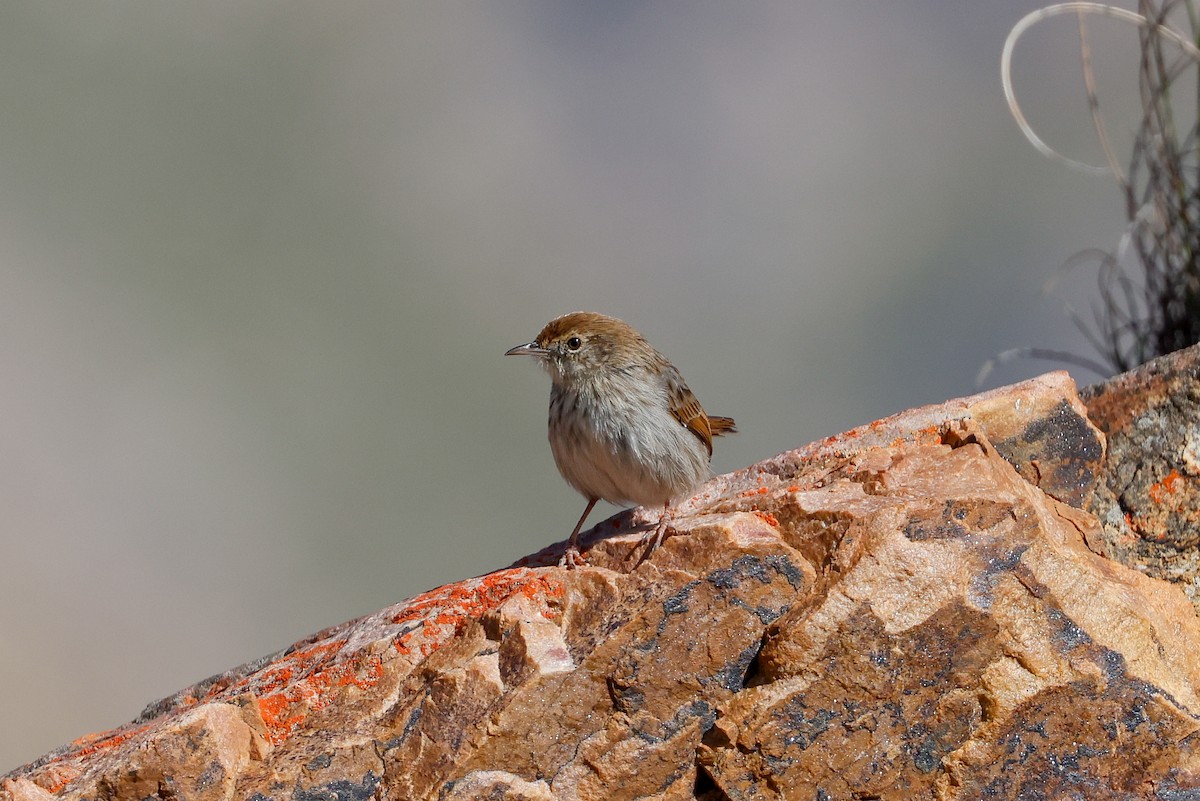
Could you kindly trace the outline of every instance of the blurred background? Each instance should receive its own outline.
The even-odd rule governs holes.
[[[7,2],[0,12],[0,547],[0,772],[81,735],[127,722],[148,702],[321,629],[444,583],[497,568],[568,534],[584,503],[557,475],[544,437],[549,379],[530,362],[502,357],[556,315],[582,307],[626,318],[677,364],[710,412],[735,416],[743,433],[719,443],[713,465],[719,473],[913,406],[973,393],[979,366],[1003,349],[1030,344],[1093,355],[1061,305],[1089,306],[1094,273],[1079,267],[1049,296],[1042,287],[1080,249],[1116,247],[1125,222],[1114,181],[1070,171],[1036,154],[1008,115],[998,68],[1005,33],[1038,2],[665,3],[612,0],[567,3]],[[1103,163],[1089,124],[1073,17],[1035,27],[1016,49],[1015,82],[1026,115],[1047,141],[1074,158]],[[1103,107],[1121,154],[1137,121],[1135,31],[1100,19],[1092,27]],[[1013,382],[1061,365],[1021,360],[992,373],[986,386]]]

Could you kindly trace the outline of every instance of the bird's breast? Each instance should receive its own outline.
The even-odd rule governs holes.
[[[618,503],[661,504],[687,493],[709,476],[707,452],[700,441],[670,413],[666,392],[642,382],[610,382],[603,392],[587,387],[554,387],[551,394],[549,437],[555,461],[564,478],[582,494]]]

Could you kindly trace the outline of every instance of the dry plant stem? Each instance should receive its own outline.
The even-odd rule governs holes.
[[[1080,42],[1082,68],[1089,109],[1096,135],[1104,153],[1109,170],[1124,188],[1127,183],[1125,175],[1119,163],[1105,124],[1104,119],[1100,112],[1099,99],[1096,89],[1092,57],[1091,41],[1087,21],[1087,14],[1077,11]]]
[[[1086,321],[1068,306],[1067,313],[1115,371],[1125,371],[1150,359],[1200,341],[1200,190],[1197,121],[1192,118],[1184,132],[1178,128],[1172,90],[1188,70],[1200,71],[1200,52],[1195,43],[1200,22],[1194,2],[1140,0],[1136,12],[1101,3],[1075,2],[1052,5],[1027,15],[1011,30],[1002,54],[1002,78],[1010,110],[1027,139],[1047,157],[1088,172],[1108,172],[1116,177],[1124,195],[1128,225],[1114,254],[1091,252],[1087,258],[1097,260],[1100,300],[1092,305],[1092,321]],[[1011,58],[1017,40],[1031,25],[1064,13],[1078,14],[1083,75],[1093,125],[1108,165],[1106,170],[1067,158],[1045,144],[1030,127],[1017,104],[1011,78]],[[1092,59],[1093,52],[1086,19],[1091,15],[1133,23],[1138,29],[1141,58],[1138,85],[1143,109],[1127,170],[1120,169],[1100,111]],[[1167,24],[1182,4],[1192,31],[1187,36]],[[1076,256],[1064,266],[1064,272],[1084,260]],[[1199,80],[1193,92],[1200,96]]]
[[[1018,104],[1012,82],[1011,68],[1013,51],[1018,40],[1032,26],[1047,19],[1067,13],[1088,14],[1108,17],[1134,23],[1140,27],[1153,27],[1155,32],[1175,43],[1193,59],[1200,61],[1200,49],[1175,31],[1157,23],[1152,23],[1143,15],[1114,6],[1091,2],[1069,2],[1048,6],[1030,13],[1021,19],[1010,32],[1003,46],[1001,65],[1003,87],[1010,112],[1018,124],[1022,132],[1034,147],[1045,156],[1077,169],[1096,174],[1108,172],[1108,168],[1098,167],[1074,160],[1062,155],[1045,143],[1035,132],[1025,117]]]

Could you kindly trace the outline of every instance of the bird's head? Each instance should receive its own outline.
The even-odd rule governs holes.
[[[561,316],[548,323],[532,342],[512,348],[505,355],[531,355],[546,367],[555,383],[566,388],[578,388],[589,383],[604,382],[638,365],[652,364],[657,353],[633,328],[621,320],[596,313],[580,311]]]

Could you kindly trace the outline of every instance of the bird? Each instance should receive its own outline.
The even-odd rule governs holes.
[[[550,320],[533,341],[510,348],[505,355],[533,356],[551,375],[548,437],[556,467],[566,482],[586,498],[586,508],[573,529],[560,565],[571,569],[584,562],[579,549],[579,532],[596,503],[602,499],[616,505],[663,506],[663,514],[640,563],[661,545],[673,500],[686,497],[709,476],[714,437],[737,432],[733,418],[708,415],[676,367],[628,323],[596,312],[577,311]]]

